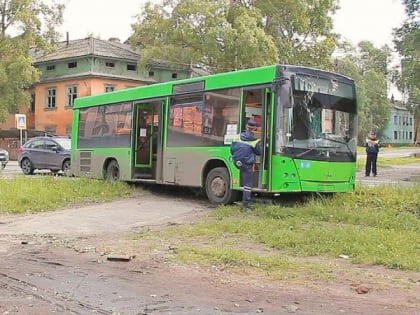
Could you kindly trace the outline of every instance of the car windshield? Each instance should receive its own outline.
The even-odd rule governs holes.
[[[71,150],[71,139],[67,138],[56,138],[55,141],[60,144],[63,148],[67,150]]]

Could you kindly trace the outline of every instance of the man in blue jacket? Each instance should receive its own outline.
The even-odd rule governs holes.
[[[243,210],[251,210],[250,203],[252,199],[251,191],[252,191],[255,158],[256,155],[261,155],[262,148],[260,139],[255,136],[254,132],[257,128],[257,123],[253,120],[249,120],[246,126],[246,130],[235,136],[232,142],[230,149],[232,155],[232,159],[236,166],[240,171],[241,182],[243,189],[242,206]]]
[[[371,171],[373,174],[373,176],[377,176],[377,159],[379,151],[380,144],[378,139],[377,139],[375,131],[371,131],[369,135],[366,139],[365,145],[366,149],[366,155],[365,176],[370,176]]]

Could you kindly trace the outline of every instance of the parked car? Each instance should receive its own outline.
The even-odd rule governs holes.
[[[6,166],[9,160],[9,154],[7,150],[3,149],[0,148],[0,170],[4,169]]]
[[[70,159],[71,139],[66,137],[52,136],[44,136],[40,137],[36,137],[29,140],[22,146],[18,150],[18,163],[25,175],[33,174],[35,170],[40,170],[47,169],[54,173],[58,173],[59,171],[68,172],[70,169]]]

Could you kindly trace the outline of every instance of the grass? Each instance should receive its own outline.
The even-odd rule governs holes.
[[[252,268],[279,278],[289,278],[304,274],[312,278],[324,278],[330,276],[332,267],[330,262],[342,255],[348,256],[351,263],[358,264],[382,265],[389,268],[420,272],[420,186],[406,187],[382,186],[371,188],[367,187],[359,188],[353,193],[340,194],[330,197],[312,199],[296,203],[277,205],[260,205],[252,214],[244,214],[235,206],[220,207],[203,222],[190,226],[178,226],[169,228],[162,231],[136,235],[137,238],[155,238],[174,245],[177,249],[177,258],[186,262],[234,268],[241,270]],[[311,261],[315,256],[320,262]]]
[[[417,163],[420,163],[420,159],[415,157],[388,157],[390,158],[383,157],[379,155],[378,158],[378,162],[377,160],[378,167],[385,167],[395,165],[405,165]],[[366,161],[366,157],[364,156],[360,157],[360,155],[357,159],[357,171],[360,171],[364,169]]]
[[[404,145],[402,146],[389,146],[391,147],[385,146],[381,146],[380,151],[397,150],[402,150],[413,149],[413,146],[408,145]],[[362,153],[366,153],[366,148],[363,146],[358,146],[357,148],[357,152],[358,154]]]
[[[280,204],[271,205],[265,204],[258,205],[253,213],[242,213],[237,206],[220,206],[207,217],[200,218],[200,222],[192,225],[171,226],[159,231],[149,231],[132,235],[135,239],[148,240],[148,245],[157,246],[168,243],[175,248],[174,259],[193,264],[213,265],[219,268],[231,268],[243,272],[250,270],[281,279],[307,277],[312,279],[329,278],[337,267],[336,263],[341,254],[349,257],[346,263],[380,265],[390,268],[416,272],[420,270],[420,185],[407,187],[386,186],[358,187],[354,193],[341,193],[330,196],[314,197],[290,201],[283,199]],[[0,179],[0,212],[17,213],[44,211],[67,207],[80,203],[93,202],[103,202],[118,198],[135,195],[139,190],[124,183],[113,183],[82,178],[68,178],[49,176],[22,177],[10,179]]]
[[[0,179],[0,213],[21,213],[47,211],[70,206],[78,203],[93,202],[103,202],[126,196],[130,196],[135,193],[135,189],[124,183],[112,183],[107,181],[91,180],[84,178],[70,178],[51,176],[43,176],[23,177],[24,176],[11,179]]]

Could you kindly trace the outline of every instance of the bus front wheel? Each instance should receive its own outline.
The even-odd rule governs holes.
[[[223,167],[218,167],[211,170],[208,174],[206,178],[205,187],[206,194],[209,200],[213,204],[229,204],[237,200],[238,196],[238,192],[231,189],[230,182],[230,177],[227,169]]]
[[[113,181],[118,181],[120,177],[120,172],[118,163],[116,160],[112,160],[108,165],[106,169],[106,180]]]

